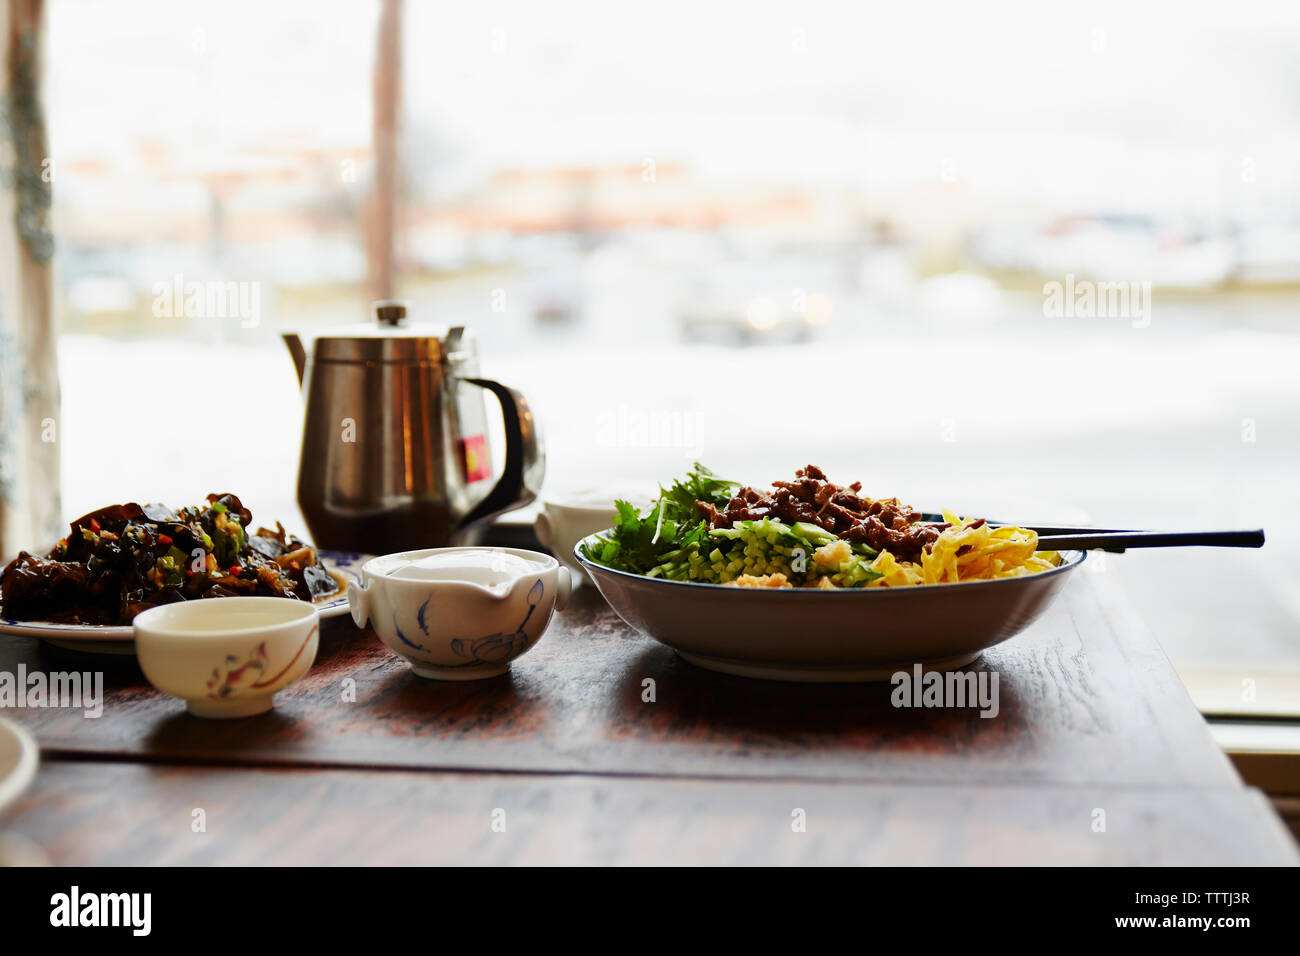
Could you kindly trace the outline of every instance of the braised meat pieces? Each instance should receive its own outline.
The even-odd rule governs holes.
[[[248,595],[264,595],[311,601],[338,592],[338,583],[307,544],[287,534],[281,526],[250,532],[251,514],[234,494],[211,494],[204,505],[175,510],[159,505],[121,504],[100,509],[73,522],[68,536],[44,558],[24,551],[0,574],[0,594],[4,618],[107,625],[129,624],[138,613],[150,607],[187,599]]]
[[[730,527],[736,521],[776,518],[788,523],[805,522],[814,524],[850,542],[864,542],[877,551],[888,550],[901,560],[917,560],[924,549],[935,541],[949,525],[945,523],[921,523],[921,514],[908,506],[901,505],[897,499],[870,499],[860,495],[861,482],[840,486],[830,482],[820,467],[809,465],[797,471],[794,481],[773,481],[773,490],[765,493],[745,485],[721,510],[706,501],[696,501],[696,507],[711,528]]]

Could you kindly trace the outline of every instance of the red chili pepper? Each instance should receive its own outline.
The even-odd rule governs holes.
[[[101,525],[97,520],[92,518],[89,523],[90,527],[93,532],[98,533],[101,531]]]
[[[173,539],[169,536],[165,534],[161,534],[157,537],[159,542],[164,545],[170,545],[173,543]]]
[[[238,576],[242,570],[241,566],[238,564],[234,564],[229,569],[229,573],[233,576]]]

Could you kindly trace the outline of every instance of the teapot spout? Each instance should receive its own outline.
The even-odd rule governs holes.
[[[299,336],[293,333],[286,333],[281,336],[291,355],[300,387],[302,386],[305,373],[306,359],[305,348]]]

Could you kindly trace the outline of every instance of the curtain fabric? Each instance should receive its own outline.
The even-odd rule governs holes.
[[[21,549],[47,548],[60,536],[62,526],[59,493],[59,394],[57,374],[57,340],[52,311],[52,296],[50,202],[56,167],[48,153],[41,95],[43,21],[43,0],[0,0],[0,299],[0,562],[6,561]]]

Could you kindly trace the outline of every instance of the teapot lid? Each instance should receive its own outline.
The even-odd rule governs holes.
[[[374,322],[332,329],[315,338],[312,359],[317,362],[342,363],[373,362],[391,363],[396,362],[437,363],[475,355],[477,350],[473,332],[463,326],[444,327],[412,325],[408,324],[409,303],[404,300],[379,300],[372,303]]]

